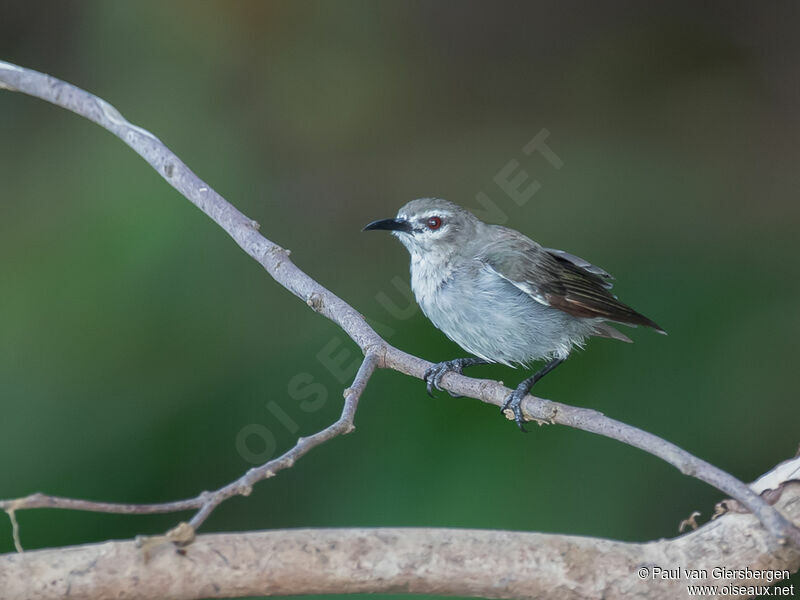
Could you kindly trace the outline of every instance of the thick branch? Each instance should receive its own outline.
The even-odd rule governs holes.
[[[390,368],[420,378],[430,363],[407,354],[387,344],[350,305],[312,279],[289,260],[289,252],[259,234],[257,223],[247,218],[194,174],[183,162],[152,134],[126,121],[114,107],[98,97],[50,76],[0,61],[0,86],[40,98],[86,117],[115,134],[146,160],[168,182],[219,225],[280,284],[305,301],[310,307],[338,324],[365,353],[376,352],[379,367]],[[790,541],[800,549],[800,531],[746,486],[735,478],[658,437],[606,417],[596,411],[568,406],[528,396],[523,406],[526,418],[566,425],[610,437],[644,450],[674,465],[684,473],[711,484],[737,500],[751,511],[780,542]],[[496,382],[476,380],[449,373],[442,382],[448,390],[499,405],[510,391]],[[0,502],[0,507],[13,510],[35,506],[22,500]],[[148,512],[161,512],[166,505],[149,505]],[[200,512],[195,518],[200,522],[206,517]]]
[[[205,535],[179,551],[171,544],[161,544],[144,552],[132,542],[113,542],[0,556],[0,585],[4,600],[118,598],[129,600],[182,599],[334,593],[400,593],[565,600],[576,599],[668,599],[688,597],[687,585],[769,585],[762,572],[744,578],[716,577],[714,568],[792,571],[800,569],[800,552],[787,547],[775,553],[769,535],[751,514],[727,514],[690,534],[671,540],[637,544],[582,537],[499,531],[439,529],[352,529],[286,530]],[[800,482],[786,485],[777,506],[796,522],[800,522]],[[678,575],[664,580],[656,569],[678,569]],[[706,569],[706,576],[688,577],[684,569]]]

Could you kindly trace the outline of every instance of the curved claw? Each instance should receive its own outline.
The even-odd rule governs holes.
[[[526,396],[529,390],[520,386],[511,393],[501,407],[501,412],[503,413],[510,408],[513,412],[515,421],[518,427],[523,433],[527,433],[528,431],[524,426],[525,421],[521,406],[522,399]]]
[[[430,397],[434,397],[433,390],[442,391],[440,384],[441,379],[446,372],[452,369],[448,369],[447,363],[438,363],[427,369],[423,377],[426,384],[426,391]]]
[[[433,390],[442,391],[440,384],[441,380],[445,373],[453,369],[449,369],[445,366],[445,363],[439,363],[428,369],[425,373],[423,378],[426,383],[426,390],[429,396],[434,397]]]
[[[452,366],[449,368],[442,368],[437,370],[433,377],[433,386],[436,390],[440,391],[444,390],[443,389],[440,384],[443,377],[446,373],[451,372],[455,372],[460,374],[464,373],[463,372],[462,368],[457,368]],[[462,396],[458,394],[455,394],[447,389],[448,394],[454,398],[458,398]]]
[[[526,433],[529,431],[524,427],[525,420],[521,408],[521,404],[518,403],[514,408],[515,421],[517,425],[521,432]]]
[[[435,366],[426,370],[424,374],[423,379],[425,381],[427,394],[431,397],[434,397],[433,390],[432,385],[433,387],[433,378]]]
[[[452,372],[462,374],[465,365],[463,359],[456,359],[454,360],[441,362],[434,365],[427,369],[423,377],[426,384],[426,389],[429,396],[434,397],[433,390],[444,391],[444,388],[441,387],[441,381],[445,374]],[[448,390],[448,393],[453,397],[460,397],[460,395],[454,394]]]

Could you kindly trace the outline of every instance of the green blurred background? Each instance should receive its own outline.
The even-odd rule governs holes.
[[[796,383],[800,153],[798,4],[586,2],[132,2],[0,2],[0,58],[55,75],[106,98],[133,122],[153,131],[198,174],[286,248],[301,268],[383,327],[391,344],[436,362],[463,354],[419,313],[394,315],[376,298],[381,291],[401,307],[408,303],[392,279],[407,281],[407,252],[393,239],[359,230],[417,196],[440,196],[478,210],[481,192],[493,200],[514,226],[543,243],[582,255],[616,275],[619,296],[669,330],[666,338],[647,330],[627,330],[635,345],[595,339],[536,389],[541,396],[600,411],[668,439],[748,482],[796,452],[799,439]],[[231,481],[260,459],[335,420],[344,385],[320,356],[353,362],[359,351],[337,328],[278,286],[219,229],[118,140],[86,120],[29,97],[2,91],[0,98],[0,498],[39,492],[118,502],[156,502],[188,497]],[[541,427],[524,436],[494,408],[470,399],[428,398],[421,382],[389,371],[376,373],[360,403],[355,433],[311,452],[294,467],[215,510],[205,532],[299,527],[432,526],[517,529],[641,540],[675,536],[679,521],[698,509],[706,519],[723,495],[646,454],[610,440],[563,427]],[[23,545],[32,549],[162,532],[189,514],[145,518],[30,510],[19,515]],[[524,207],[513,203],[494,179],[512,159],[542,187]],[[556,170],[540,155],[525,156],[521,148],[541,130],[565,166]],[[525,373],[494,366],[471,372],[515,384]],[[302,402],[289,389],[291,382],[317,382],[320,395]],[[0,551],[12,551],[9,522],[0,520]]]

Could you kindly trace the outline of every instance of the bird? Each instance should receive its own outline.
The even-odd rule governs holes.
[[[569,252],[545,247],[514,229],[481,221],[469,211],[452,202],[438,198],[421,198],[409,202],[399,209],[396,217],[370,222],[363,230],[387,230],[395,236],[409,251],[411,287],[417,303],[433,325],[472,356],[439,362],[425,371],[424,378],[428,394],[441,389],[441,379],[448,372],[463,373],[464,368],[483,364],[498,363],[512,367],[530,367],[533,362],[544,361],[544,366],[520,383],[502,404],[501,412],[511,409],[518,427],[525,432],[521,402],[536,383],[566,360],[572,351],[583,346],[589,337],[605,337],[627,342],[632,341],[609,323],[649,327],[662,334],[666,333],[659,325],[620,301],[611,292],[613,278],[608,272]]]

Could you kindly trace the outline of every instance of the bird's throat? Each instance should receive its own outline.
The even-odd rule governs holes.
[[[411,286],[418,304],[426,311],[426,307],[433,299],[439,290],[451,279],[453,272],[453,266],[451,258],[443,256],[433,260],[429,253],[425,256],[415,253],[411,253],[410,269],[411,273]]]

